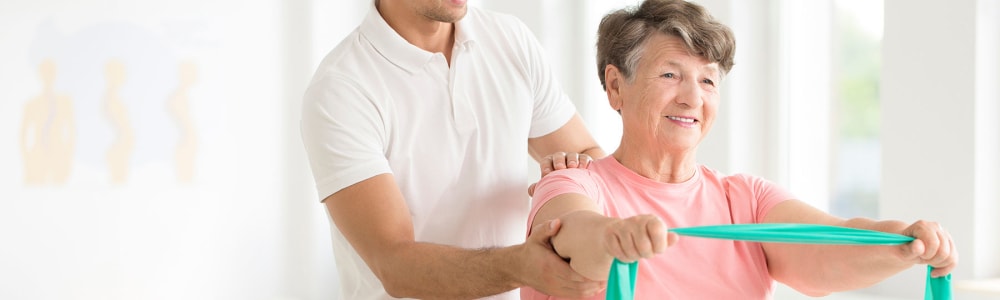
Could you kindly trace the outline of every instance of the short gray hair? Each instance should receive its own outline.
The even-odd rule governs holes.
[[[735,40],[733,33],[727,26],[717,21],[700,5],[682,0],[646,0],[638,6],[613,11],[604,17],[599,25],[597,47],[597,61],[598,73],[602,87],[606,89],[605,68],[610,64],[619,68],[626,80],[631,81],[642,54],[643,45],[653,33],[661,33],[681,38],[689,50],[698,55],[718,64],[723,75],[729,72],[734,64]]]

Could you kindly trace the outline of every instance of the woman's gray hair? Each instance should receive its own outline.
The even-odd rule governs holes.
[[[732,67],[735,50],[735,39],[731,30],[725,25],[717,21],[700,5],[682,0],[646,0],[638,6],[614,11],[605,16],[599,25],[597,47],[597,66],[601,84],[606,90],[605,75],[605,67],[610,64],[619,68],[626,80],[631,82],[639,61],[644,44],[652,34],[657,32],[681,38],[691,52],[718,64],[723,75],[729,72]]]

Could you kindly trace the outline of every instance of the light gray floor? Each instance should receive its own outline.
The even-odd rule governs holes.
[[[816,298],[804,295],[782,284],[778,284],[774,294],[774,300],[815,300],[819,299],[826,300],[900,300],[907,300],[907,299],[887,297],[867,295],[857,292],[853,292],[835,293],[825,297]]]
[[[782,284],[778,284],[773,297],[774,300],[913,300],[909,299],[881,296],[877,296],[860,292],[853,292],[835,293],[825,297],[821,297],[817,298],[804,295]],[[1000,293],[995,290],[969,289],[964,289],[953,285],[953,297],[957,300],[1000,300]]]

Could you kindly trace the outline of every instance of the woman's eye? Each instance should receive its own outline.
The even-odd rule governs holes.
[[[662,77],[667,78],[674,78],[675,76],[675,74],[673,73],[666,73],[662,75]]]
[[[703,83],[709,84],[713,86],[715,85],[714,81],[710,79],[703,79]]]

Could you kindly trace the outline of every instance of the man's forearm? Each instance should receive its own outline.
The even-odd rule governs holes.
[[[426,243],[414,243],[386,252],[384,257],[378,260],[378,266],[372,266],[387,292],[394,297],[449,299],[461,299],[480,298],[509,291],[522,285],[516,276],[518,264],[517,256],[520,246],[483,249],[465,249],[442,245]]]
[[[607,217],[590,210],[578,210],[559,216],[563,223],[563,228],[557,236],[552,239],[553,246],[559,255],[570,260],[570,265],[575,271],[592,280],[602,280],[607,278],[613,258],[602,246],[595,246],[600,244],[601,234],[609,222],[613,222],[617,219]]]

